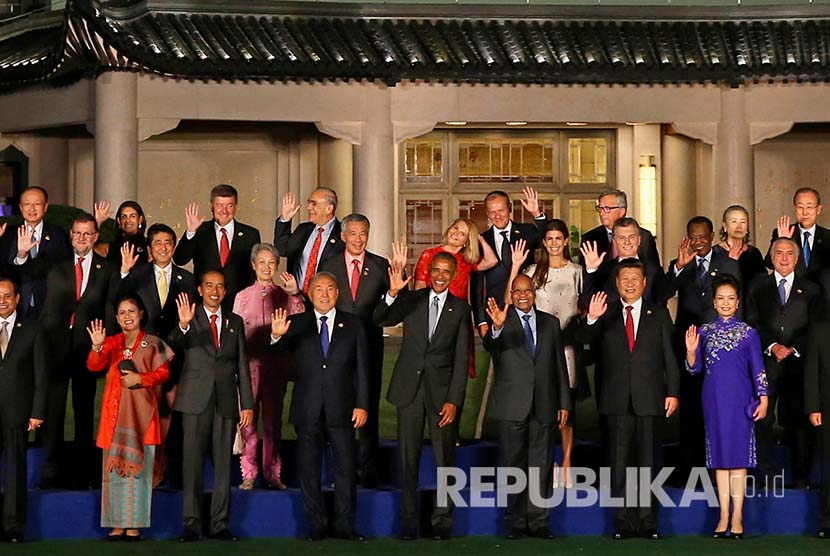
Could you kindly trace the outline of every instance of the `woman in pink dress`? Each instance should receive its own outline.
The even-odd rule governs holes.
[[[258,473],[257,450],[257,416],[261,412],[263,424],[262,466],[264,477],[270,488],[285,489],[281,479],[281,460],[279,454],[279,443],[281,435],[283,404],[287,386],[290,358],[269,349],[271,318],[277,308],[287,309],[289,315],[304,312],[304,305],[294,277],[285,271],[280,277],[286,284],[278,287],[275,283],[279,258],[276,249],[270,244],[262,243],[254,246],[251,255],[251,262],[256,275],[256,282],[238,293],[234,301],[233,312],[241,316],[245,324],[246,348],[249,361],[254,399],[254,418],[252,424],[240,430],[243,444],[240,462],[243,481],[239,488],[246,490],[253,489]]]

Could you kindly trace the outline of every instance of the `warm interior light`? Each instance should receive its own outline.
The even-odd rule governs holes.
[[[523,126],[527,125],[527,121],[508,121],[504,123],[508,126]]]
[[[566,125],[571,126],[586,126],[589,125],[585,122],[566,122]]]
[[[463,126],[467,125],[467,121],[448,121],[444,123],[447,125],[454,126]]]
[[[639,225],[655,234],[657,233],[657,179],[655,159],[655,155],[641,155],[639,167]]]

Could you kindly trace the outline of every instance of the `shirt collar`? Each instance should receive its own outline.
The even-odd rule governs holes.
[[[210,321],[210,317],[215,313],[210,312],[208,308],[206,306],[202,305],[203,309],[207,315],[208,321]],[[217,322],[221,322],[222,320],[222,313],[221,306],[216,312],[217,318]]]
[[[526,315],[530,315],[532,321],[535,321],[536,317],[536,312],[535,307],[532,306],[528,312],[526,313],[514,306],[514,309],[520,318],[521,318]]]
[[[773,273],[775,277],[775,281],[776,285],[780,283],[781,279],[786,280],[787,284],[791,286],[793,282],[795,274],[793,271],[789,275],[785,276],[782,275],[775,270]]]
[[[157,277],[159,273],[163,272],[169,276],[172,272],[173,263],[172,262],[167,265],[167,267],[163,268],[154,263],[153,264],[154,273]]]
[[[633,308],[633,311],[639,313],[641,310],[643,302],[643,298],[641,297],[634,302],[630,304]],[[627,303],[623,302],[623,309],[625,312],[625,307],[629,306],[628,305]]]
[[[235,219],[230,220],[225,226],[220,226],[214,219],[214,229],[217,234],[219,233],[220,229],[224,228],[229,236],[233,236],[234,231],[235,227]]]
[[[437,293],[431,288],[429,298],[431,304],[434,297],[438,297],[440,301],[438,302],[441,304],[445,303],[446,301],[449,290],[449,287],[441,293]]]
[[[706,261],[707,265],[711,264],[712,253],[712,249],[710,248],[709,252],[705,255],[703,256],[695,255],[697,260],[702,259]]]
[[[332,231],[334,226],[337,221],[335,217],[332,217],[330,220],[321,226],[315,226],[315,228],[323,227],[324,232],[322,233],[326,234],[330,234]]]
[[[315,316],[318,321],[322,316],[327,316],[327,323],[333,323],[335,319],[336,313],[336,308],[334,307],[325,314],[321,313],[316,309],[314,309]]]
[[[359,263],[359,267],[362,269],[365,259],[366,250],[364,250],[359,256],[355,256],[351,255],[348,251],[344,251],[347,265],[349,271],[351,271],[353,265],[352,261],[357,260]]]
[[[507,232],[507,237],[509,241],[511,230],[512,232],[512,220],[509,220],[508,223],[504,229],[500,229],[495,226],[496,225],[493,226],[494,232],[496,235],[501,236],[502,232]]]
[[[806,232],[810,232],[810,238],[815,238],[815,233],[817,226],[815,222],[812,227],[806,229],[802,228],[799,224],[797,227],[799,231],[801,238],[803,238],[803,234]]]
[[[0,325],[2,325],[2,322],[8,322],[8,326],[7,330],[10,334],[12,328],[14,327],[16,320],[16,311],[14,311],[8,318],[4,319],[0,316]]]
[[[34,228],[34,233],[36,236],[38,240],[41,240],[43,236],[44,221],[42,219]],[[28,223],[24,224],[26,225],[27,230],[30,230]]]

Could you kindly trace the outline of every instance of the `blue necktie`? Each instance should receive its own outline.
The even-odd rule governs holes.
[[[527,344],[531,354],[535,354],[535,343],[533,333],[530,322],[531,315],[527,314],[521,316],[524,321],[524,330],[526,338]]]
[[[782,306],[785,305],[787,300],[786,287],[787,280],[782,278],[779,282],[778,286],[778,290],[780,301]]]
[[[320,327],[320,340],[322,352],[325,358],[328,352],[330,343],[327,322],[327,316],[321,316],[320,319],[321,324]]]
[[[802,248],[805,267],[809,267],[810,263],[811,255],[811,249],[809,239],[811,234],[807,230],[803,234],[803,244]]]
[[[707,275],[706,260],[705,258],[699,256],[698,261],[698,275],[700,283],[703,287],[706,283]]]

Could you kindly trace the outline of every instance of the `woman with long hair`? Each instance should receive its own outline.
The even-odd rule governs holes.
[[[763,255],[758,248],[750,244],[750,223],[748,211],[742,205],[731,205],[723,213],[720,235],[720,241],[712,250],[718,250],[733,258],[737,257],[740,273],[739,279],[742,285],[742,294],[746,293],[751,282],[758,275],[767,273]]]
[[[147,225],[143,209],[137,201],[128,200],[121,203],[116,211],[115,218],[118,234],[115,240],[107,244],[103,244],[102,254],[115,265],[121,265],[121,248],[125,243],[129,243],[133,250],[133,255],[138,257],[138,263],[149,263],[147,239],[145,234]],[[110,217],[110,205],[107,201],[94,204],[95,217],[99,227]]]

